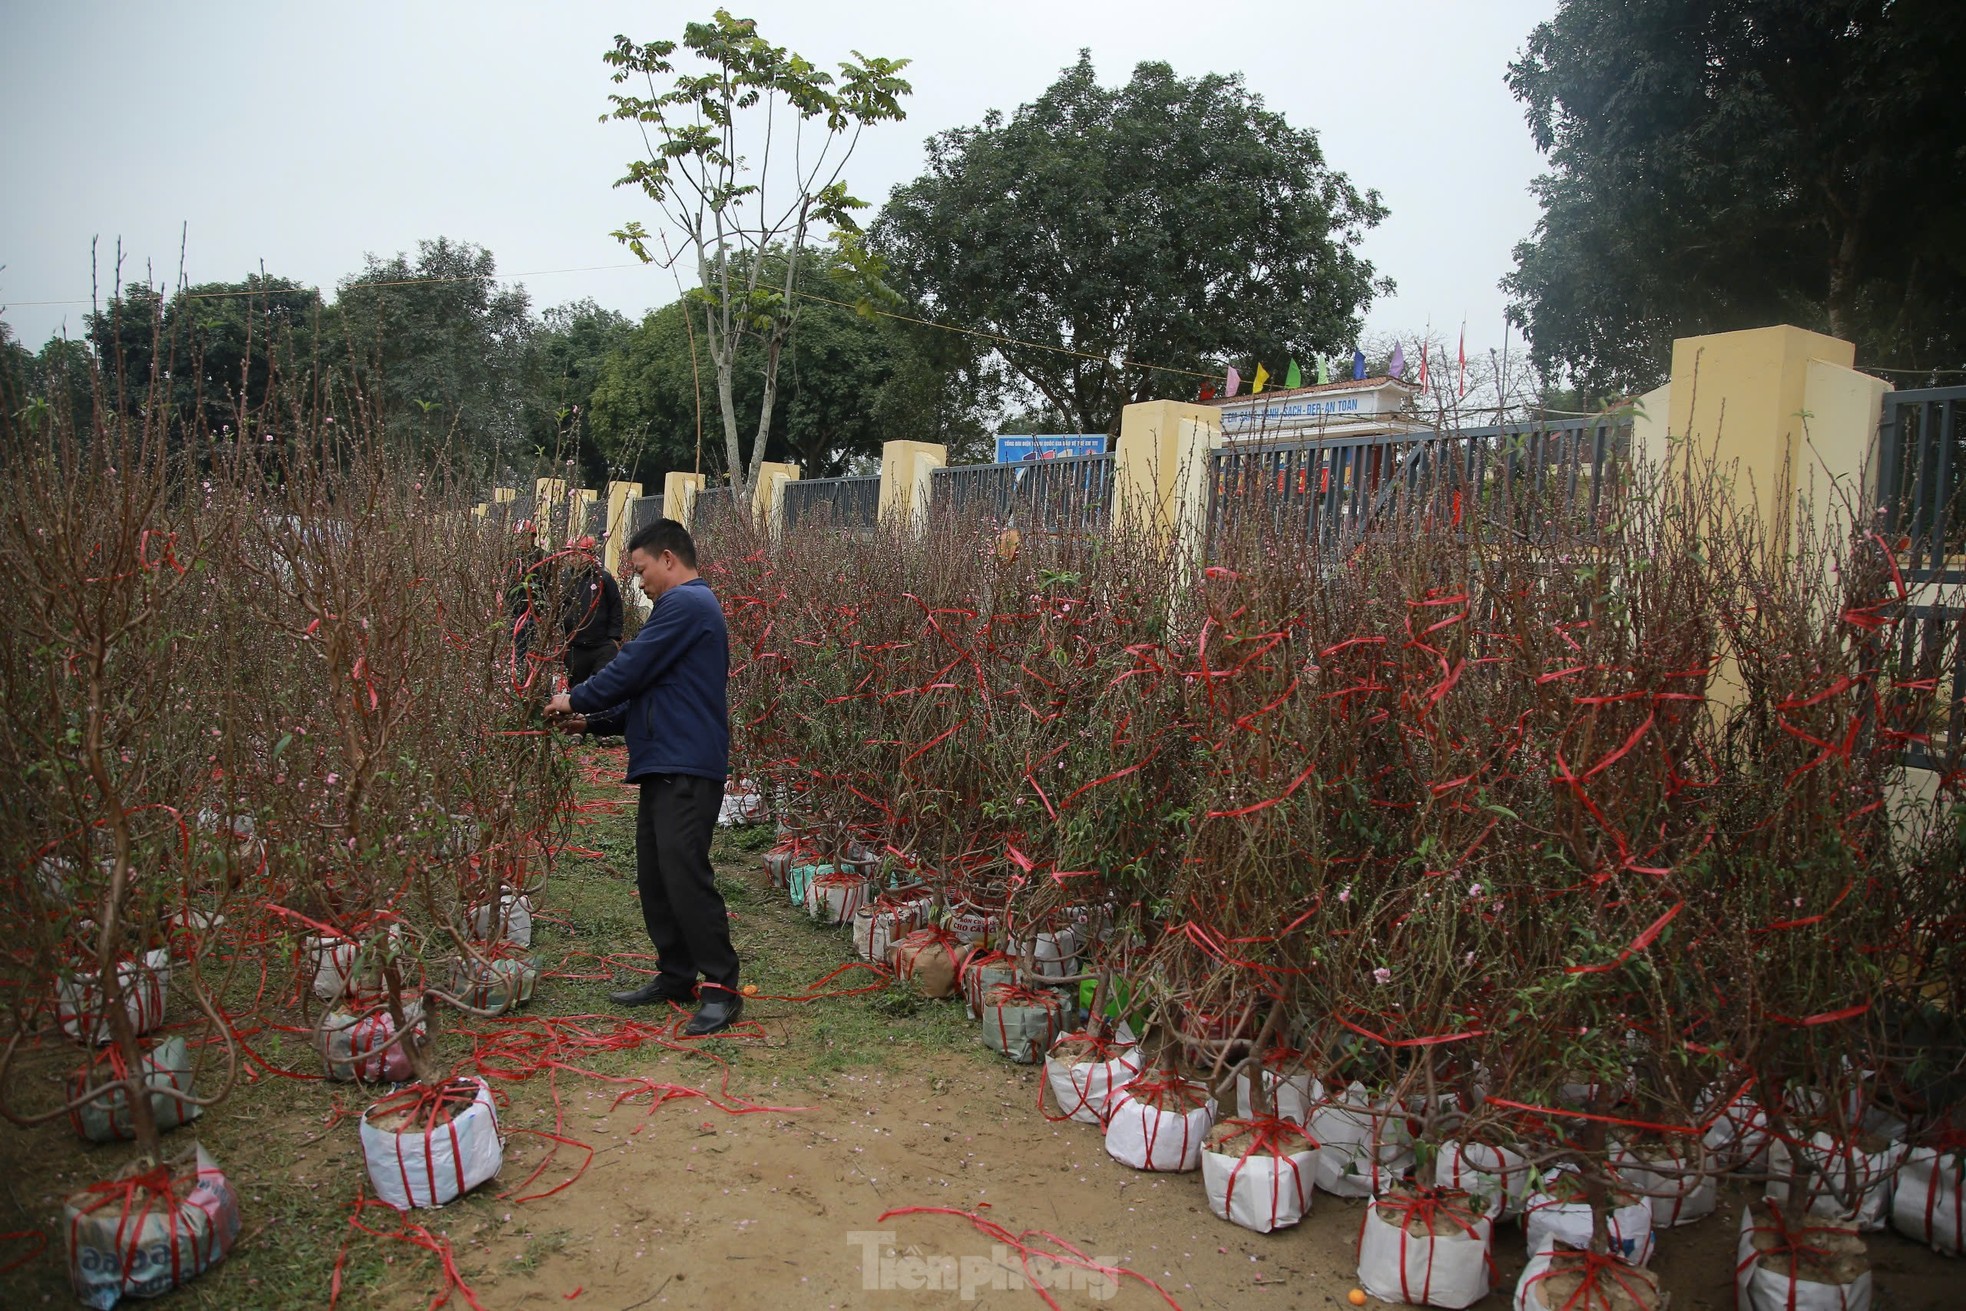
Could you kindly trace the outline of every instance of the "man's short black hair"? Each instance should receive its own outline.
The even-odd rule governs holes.
[[[680,523],[670,518],[660,518],[635,531],[626,543],[625,553],[640,550],[652,557],[669,550],[687,568],[697,568],[697,554],[690,532]]]

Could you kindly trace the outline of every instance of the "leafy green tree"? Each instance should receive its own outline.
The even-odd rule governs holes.
[[[104,310],[88,316],[89,341],[108,372],[108,383],[128,407],[141,400],[154,368],[165,380],[180,422],[202,424],[215,432],[260,409],[279,375],[315,368],[316,335],[324,314],[319,292],[288,278],[254,274],[239,282],[214,282],[183,287],[166,299],[155,289],[139,282],[128,287]],[[80,378],[86,389],[87,369],[73,356],[64,362],[67,375]]]
[[[551,433],[551,423],[542,423],[533,337],[536,329],[524,288],[497,283],[495,257],[482,247],[443,238],[420,242],[414,262],[403,252],[386,259],[368,255],[363,271],[340,282],[337,303],[344,358],[366,402],[379,405],[383,417],[398,430],[474,458],[481,468],[501,470],[530,465],[540,453],[542,431]]]
[[[1386,216],[1376,191],[1361,192],[1326,164],[1315,132],[1291,126],[1232,74],[1181,79],[1165,63],[1142,63],[1124,87],[1101,87],[1088,52],[1040,97],[1007,119],[994,111],[977,127],[946,131],[928,141],[928,172],[895,192],[874,228],[874,244],[898,289],[938,318],[1012,339],[995,345],[1001,358],[1077,431],[1117,433],[1121,408],[1129,402],[1194,391],[1202,380],[1142,367],[1151,364],[1212,375],[1224,361],[1299,359],[1350,348],[1365,308],[1392,287],[1356,250],[1366,231]]]
[[[996,381],[962,344],[943,341],[941,335],[877,314],[861,312],[845,301],[836,282],[846,266],[835,252],[808,257],[799,276],[802,304],[796,328],[781,351],[778,385],[770,390],[774,411],[769,425],[758,422],[767,392],[764,344],[749,340],[732,363],[732,407],[743,426],[770,432],[766,458],[797,462],[807,477],[828,476],[877,453],[883,441],[904,438],[945,442],[959,449],[974,448],[995,395]],[[604,362],[592,394],[590,432],[609,468],[634,469],[643,482],[654,482],[665,469],[696,469],[698,386],[705,411],[716,404],[699,330],[693,363],[685,301],[652,312]],[[715,415],[707,412],[702,468],[720,478],[727,455],[716,440]]]
[[[16,408],[27,399],[32,389],[35,358],[34,353],[21,344],[11,326],[0,319],[0,408]]]
[[[754,484],[771,441],[781,364],[800,313],[799,276],[813,236],[853,228],[853,212],[865,204],[850,195],[841,176],[864,127],[904,117],[899,100],[912,89],[897,75],[907,62],[861,55],[839,64],[837,77],[759,36],[754,20],[734,18],[720,7],[711,22],[687,24],[681,42],[704,71],[681,73],[668,90],[657,90],[656,78],[674,75],[675,41],[637,44],[620,35],[606,56],[615,85],[646,86],[650,94],[612,93],[609,119],[636,123],[647,149],[617,185],[637,185],[658,209],[664,230],[653,234],[635,220],[613,234],[642,259],[668,264],[681,257],[693,261],[699,284],[688,303],[698,313],[724,445],[723,470],[741,496]],[[754,340],[762,389],[748,453],[740,435],[737,386],[738,363]]]
[[[1563,0],[1554,18],[1536,28],[1507,78],[1552,169],[1534,184],[1543,214],[1503,283],[1539,366],[1595,393],[1653,385],[1667,372],[1672,337],[1788,321],[1856,341],[1862,360],[1919,369],[1959,362],[1966,349],[1966,100],[1957,82],[1966,54],[1966,6],[1942,0]]]
[[[541,443],[551,442],[554,450],[577,460],[592,486],[620,476],[622,471],[610,466],[593,438],[591,427],[592,396],[609,357],[624,347],[635,326],[624,314],[602,308],[590,298],[545,310],[533,339],[533,367],[537,376],[530,388],[536,399],[535,411],[545,425]]]
[[[66,406],[68,414],[79,426],[86,427],[92,420],[95,382],[94,359],[86,342],[62,336],[54,336],[47,341],[38,355],[30,356],[31,367],[27,376],[33,395],[51,406]]]

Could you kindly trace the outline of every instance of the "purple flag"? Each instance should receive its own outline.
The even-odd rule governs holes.
[[[1232,366],[1227,371],[1224,389],[1222,393],[1224,398],[1234,397],[1238,394],[1241,383],[1241,377],[1237,369]]]
[[[1402,344],[1396,341],[1394,351],[1388,366],[1388,376],[1395,379],[1402,379],[1406,365]]]

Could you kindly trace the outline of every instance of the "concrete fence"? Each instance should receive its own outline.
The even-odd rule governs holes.
[[[1856,370],[1852,344],[1787,325],[1677,340],[1670,382],[1638,399],[1631,418],[1630,455],[1656,461],[1709,456],[1734,470],[1734,495],[1758,516],[1778,549],[1793,540],[1799,516],[1826,515],[1839,505],[1876,505],[1879,489],[1876,455],[1880,414],[1890,385]],[[1224,445],[1221,411],[1213,406],[1164,400],[1126,406],[1118,440],[1110,456],[1082,458],[1060,472],[1004,466],[949,468],[943,445],[900,440],[883,446],[876,501],[878,521],[922,529],[942,500],[1044,527],[1054,501],[1066,531],[1122,523],[1171,541],[1179,558],[1196,561],[1205,553],[1210,511],[1212,454]],[[600,493],[541,478],[534,487],[535,529],[547,549],[575,536]],[[699,474],[670,472],[661,489],[662,512],[692,528],[707,527],[699,508],[720,517],[740,512]],[[796,465],[766,463],[744,509],[758,532],[773,537],[786,527],[786,488],[801,477]],[[606,558],[616,568],[642,485],[615,481],[605,488]],[[855,498],[854,521],[864,518],[867,489],[857,480],[831,480],[831,485]],[[501,488],[478,511],[481,518],[517,496],[516,490]],[[828,491],[799,496],[795,520],[822,502]],[[1088,493],[1106,503],[1091,507]]]

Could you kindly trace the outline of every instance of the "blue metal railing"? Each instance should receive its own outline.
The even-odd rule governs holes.
[[[1103,530],[1110,520],[1114,461],[1111,454],[936,469],[932,475],[931,506],[937,515],[982,518],[1026,530],[1057,533],[1081,533]]]
[[[1910,540],[1909,550],[1901,553],[1906,574],[1921,581],[1966,581],[1966,514],[1959,513],[1966,474],[1966,386],[1892,392],[1884,397],[1879,433],[1877,472],[1878,501],[1888,532]]]
[[[1397,510],[1425,508],[1431,519],[1452,530],[1468,528],[1470,519],[1536,538],[1592,532],[1604,522],[1619,468],[1629,456],[1631,425],[1628,415],[1513,423],[1466,429],[1268,443],[1250,442],[1222,447],[1211,453],[1208,531],[1211,545],[1241,531],[1340,547],[1363,536]]]
[[[785,485],[783,497],[783,526],[788,529],[803,525],[828,525],[844,529],[872,529],[878,525],[881,479],[879,475],[793,480]]]
[[[1898,681],[1908,683],[1929,679],[1937,681],[1931,722],[1921,726],[1928,740],[1908,745],[1903,754],[1906,765],[1928,769],[1950,769],[1966,744],[1966,610],[1954,605],[1933,604],[1906,607],[1898,629]]]

